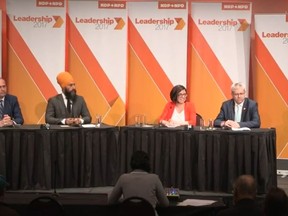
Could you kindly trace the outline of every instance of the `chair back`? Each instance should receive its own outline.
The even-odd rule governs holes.
[[[200,121],[204,119],[202,117],[200,114],[196,113],[196,126],[200,126]]]
[[[155,216],[155,210],[151,204],[145,199],[140,197],[132,197],[125,199],[119,206],[119,216]]]
[[[36,198],[30,202],[27,208],[27,216],[65,216],[64,210],[62,205],[55,199],[51,197],[47,196],[42,196],[37,198]]]

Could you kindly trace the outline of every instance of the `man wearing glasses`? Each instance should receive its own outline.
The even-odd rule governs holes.
[[[258,106],[256,102],[246,97],[246,89],[244,83],[239,82],[232,84],[231,89],[232,99],[223,102],[219,113],[214,122],[214,126],[217,127],[239,128],[243,127],[254,128],[260,128],[260,118],[258,110]]]

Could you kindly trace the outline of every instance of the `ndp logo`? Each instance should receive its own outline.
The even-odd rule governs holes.
[[[250,24],[248,23],[246,19],[237,19],[239,20],[229,19],[222,20],[214,19],[210,20],[202,19],[198,19],[198,25],[207,26],[214,26],[218,27],[218,31],[230,31],[233,29],[237,28],[237,31],[246,31]]]
[[[45,15],[47,16],[13,16],[13,21],[16,22],[28,23],[32,23],[33,27],[36,28],[43,28],[50,27],[52,24],[52,28],[59,28],[63,25],[64,21],[61,16],[49,16]]]
[[[82,18],[76,17],[75,19],[75,23],[80,24],[91,24],[95,25],[95,29],[98,30],[106,30],[110,29],[109,27],[113,26],[114,28],[114,30],[121,30],[124,28],[125,24],[125,22],[123,18],[121,17],[109,18],[111,17],[103,18],[92,18],[94,17],[86,18]]]
[[[185,26],[186,24],[183,18],[165,18],[159,19],[151,18],[143,19],[135,18],[135,24],[138,25],[153,25],[155,30],[169,30],[174,27],[174,30],[182,30]]]

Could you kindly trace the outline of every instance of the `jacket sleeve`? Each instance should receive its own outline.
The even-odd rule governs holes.
[[[166,121],[170,120],[171,117],[175,106],[172,106],[174,105],[170,102],[168,102],[165,106],[159,119],[159,124],[162,120],[166,120]]]

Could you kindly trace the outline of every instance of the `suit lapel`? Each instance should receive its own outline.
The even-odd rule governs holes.
[[[64,100],[62,94],[59,94],[57,98],[59,101],[59,106],[61,110],[61,113],[65,113],[65,116],[69,116],[66,108],[66,103],[65,105]]]
[[[248,99],[246,98],[245,97],[244,102],[242,108],[241,121],[245,121],[244,120],[246,117],[247,112],[248,108]]]
[[[77,108],[77,98],[78,98],[76,94],[75,100],[72,102],[72,115],[75,116],[79,116],[74,113],[78,113],[76,112]]]
[[[235,118],[235,108],[234,110],[235,103],[233,99],[232,98],[229,104],[229,115],[230,115],[228,119],[234,120]]]

